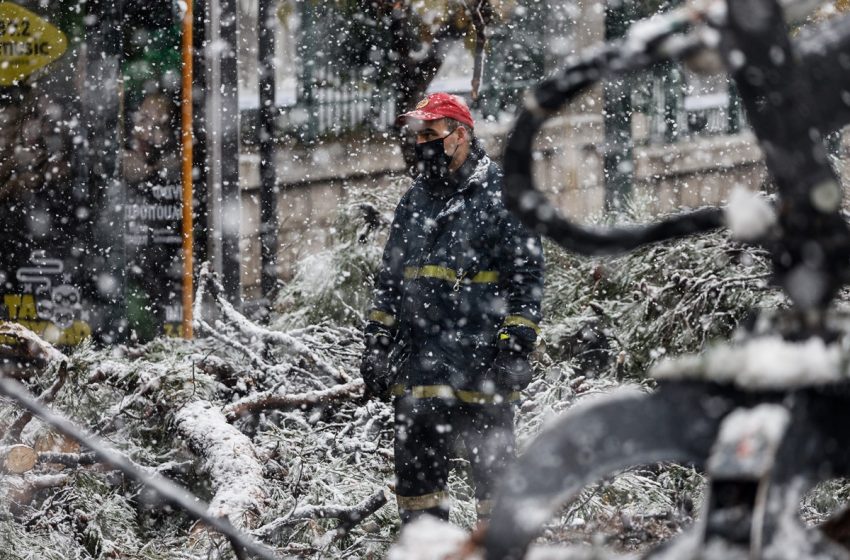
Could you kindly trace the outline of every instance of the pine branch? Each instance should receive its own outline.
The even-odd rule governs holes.
[[[121,471],[131,479],[152,490],[166,501],[177,505],[195,519],[223,534],[234,544],[234,548],[239,548],[266,560],[278,560],[273,551],[255,541],[235,528],[227,518],[216,517],[209,514],[207,505],[197,497],[169,480],[149,470],[143,469],[125,456],[115,451],[99,438],[87,433],[69,420],[50,410],[33,398],[21,384],[13,380],[0,377],[0,393],[16,401],[18,405],[29,410],[43,421],[52,426],[58,431],[80,442],[95,453],[100,460]]]
[[[326,362],[306,345],[293,336],[283,332],[268,330],[254,323],[238,311],[234,307],[224,296],[223,286],[211,275],[199,278],[199,283],[206,283],[210,293],[215,300],[225,318],[240,332],[250,340],[259,340],[265,344],[277,347],[292,355],[298,355],[306,358],[315,365],[320,373],[344,383],[352,380],[348,374]],[[252,359],[256,361],[264,361],[256,355]],[[243,351],[250,352],[247,348],[243,346]]]
[[[59,368],[57,377],[53,384],[39,396],[38,400],[43,404],[47,404],[52,403],[67,379],[67,374],[68,364],[67,360],[63,360]],[[7,444],[19,442],[21,433],[32,418],[32,413],[28,411],[24,411],[9,428],[3,438],[2,443]]]
[[[63,486],[69,481],[68,475],[64,474],[45,475],[39,474],[28,473],[22,476],[9,476],[3,477],[0,481],[0,502],[5,502],[13,506],[13,510],[30,504],[38,491],[41,490]]]
[[[313,519],[336,519],[340,521],[337,529],[341,534],[347,532],[385,505],[388,499],[385,489],[380,489],[359,503],[351,506],[336,505],[316,506],[311,505],[299,507],[285,517],[279,518],[253,531],[256,536],[267,537],[272,535],[281,528],[301,521]]]

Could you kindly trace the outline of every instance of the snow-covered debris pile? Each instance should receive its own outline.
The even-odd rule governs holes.
[[[613,374],[636,378],[646,377],[649,367],[663,357],[701,351],[709,341],[726,340],[740,323],[754,310],[784,306],[784,296],[771,286],[767,254],[762,250],[738,244],[730,239],[728,232],[718,232],[648,247],[629,255],[614,259],[590,259],[575,257],[549,245],[548,252],[543,334],[547,342],[547,351],[555,360],[568,360],[585,375]]]
[[[41,368],[26,372],[30,390],[73,421],[105,439],[134,462],[180,483],[284,556],[382,558],[398,535],[398,518],[392,493],[392,408],[387,402],[364,401],[357,371],[363,346],[360,324],[371,294],[370,277],[380,255],[380,233],[389,202],[374,205],[380,218],[370,230],[361,208],[344,208],[323,276],[330,280],[310,291],[308,277],[300,276],[283,290],[269,328],[248,320],[221,297],[213,278],[204,277],[199,296],[215,303],[217,316],[198,316],[195,341],[161,338],[143,346],[120,346],[102,349],[87,344],[64,356],[40,349]],[[706,340],[725,337],[751,307],[781,305],[781,300],[768,288],[764,255],[731,242],[721,233],[654,247],[615,261],[577,260],[549,247],[545,334],[548,345],[537,354],[537,373],[517,413],[520,445],[523,449],[549,418],[581,401],[622,387],[624,374],[641,390],[651,390],[652,382],[643,378],[647,365],[664,355],[701,349]],[[24,558],[184,558],[233,557],[229,544],[147,490],[97,461],[86,448],[54,433],[35,418],[23,423],[21,410],[8,400],[0,400],[1,445],[22,444],[38,453],[35,467],[24,474],[0,474],[0,537],[4,549]],[[602,532],[616,549],[633,550],[669,536],[688,520],[700,498],[700,474],[676,466],[632,471],[588,489],[580,499],[560,513],[544,533],[543,541],[587,543]],[[449,481],[453,523],[468,530],[476,521],[462,456]],[[820,494],[807,502],[808,517],[813,519],[835,502]]]

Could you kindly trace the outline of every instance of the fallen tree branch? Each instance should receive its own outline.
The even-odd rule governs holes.
[[[55,464],[67,467],[88,466],[98,463],[97,456],[93,453],[66,453],[45,452],[37,454],[37,462],[40,464]]]
[[[19,382],[6,378],[0,377],[0,393],[16,401],[18,405],[29,410],[43,421],[52,426],[58,431],[80,442],[95,453],[100,460],[120,470],[131,479],[155,492],[165,501],[174,504],[185,511],[193,518],[227,537],[237,550],[242,550],[265,560],[278,560],[274,552],[234,527],[227,518],[215,517],[208,514],[208,506],[196,496],[158,474],[144,469],[110,447],[99,438],[87,433],[70,421],[37,402]]]
[[[380,489],[359,503],[351,506],[336,505],[318,506],[303,506],[296,509],[287,516],[277,519],[251,532],[257,536],[268,537],[281,528],[298,522],[313,519],[338,519],[340,523],[336,530],[342,533],[347,532],[385,505],[388,499],[386,489]]]
[[[289,354],[300,355],[311,361],[319,371],[333,379],[346,383],[351,381],[350,375],[326,362],[305,344],[287,333],[269,330],[259,326],[240,313],[224,296],[223,287],[212,275],[208,274],[199,278],[199,283],[206,283],[210,293],[215,300],[223,315],[227,319],[241,332],[248,338],[259,340],[266,344],[278,346]]]
[[[66,361],[67,357],[54,346],[40,337],[34,332],[20,324],[11,322],[0,321],[0,337],[3,337],[15,340],[20,348],[26,352],[25,357],[32,360],[40,361],[46,365],[53,362]]]
[[[338,528],[347,532],[386,504],[388,500],[385,489],[380,489],[362,501],[352,506],[331,505],[327,506],[303,506],[293,511],[290,519],[338,519],[340,524]]]
[[[244,415],[258,411],[273,408],[278,410],[283,409],[303,408],[343,401],[348,401],[362,396],[364,385],[361,378],[348,383],[339,385],[327,389],[295,394],[283,394],[273,391],[261,392],[241,399],[223,408],[223,412],[228,421],[233,421]]]
[[[66,359],[60,365],[56,379],[53,384],[38,397],[39,401],[43,404],[48,404],[54,401],[59,391],[64,384],[67,378],[68,363]],[[7,430],[3,438],[2,443],[7,444],[19,442],[22,431],[32,419],[32,413],[28,411],[24,411]]]
[[[177,430],[187,441],[191,449],[203,458],[203,470],[209,474],[211,485],[215,493],[210,502],[208,512],[212,516],[229,518],[235,526],[250,527],[255,524],[258,514],[268,497],[266,492],[262,466],[250,439],[228,423],[221,411],[206,401],[196,401],[186,405],[176,414],[175,421]]]

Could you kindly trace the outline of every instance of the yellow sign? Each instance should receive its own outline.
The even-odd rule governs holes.
[[[13,85],[57,59],[66,51],[68,40],[63,32],[33,12],[10,2],[0,2],[0,87]]]

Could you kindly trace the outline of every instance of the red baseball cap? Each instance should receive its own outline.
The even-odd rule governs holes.
[[[431,121],[446,118],[450,118],[474,128],[474,122],[469,109],[467,105],[463,99],[457,96],[441,92],[431,94],[417,104],[415,110],[403,114],[398,117],[399,121],[404,121],[408,119],[413,119],[425,121]]]

